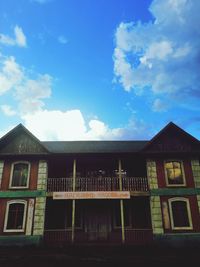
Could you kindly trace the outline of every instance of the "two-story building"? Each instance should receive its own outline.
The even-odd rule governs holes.
[[[170,123],[149,141],[40,141],[21,124],[16,127],[0,139],[0,245],[17,245],[42,244],[48,246],[62,246],[74,244],[120,244],[139,245],[152,244],[156,242],[169,242],[200,241],[200,142],[173,123]]]

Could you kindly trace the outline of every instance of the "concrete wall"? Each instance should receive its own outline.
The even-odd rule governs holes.
[[[33,235],[43,235],[44,231],[45,212],[46,201],[46,197],[37,197],[36,200],[35,207],[34,222]],[[46,190],[48,174],[48,165],[46,161],[42,160],[39,162],[38,171],[38,175],[37,190]]]
[[[48,166],[46,161],[42,160],[39,161],[38,172],[38,177],[37,186],[37,190],[46,190],[47,183],[48,173]]]
[[[153,230],[153,234],[163,234],[164,232],[162,218],[162,213],[161,208],[160,197],[158,196],[151,196],[150,201],[151,212],[152,226]]]
[[[158,188],[157,173],[156,167],[156,163],[155,161],[147,160],[147,176],[149,184],[150,191],[152,189],[156,189]]]
[[[34,222],[33,235],[43,235],[44,229],[44,223],[45,213],[46,197],[37,197],[36,200],[35,207]]]

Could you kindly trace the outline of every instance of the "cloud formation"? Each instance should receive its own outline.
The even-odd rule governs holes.
[[[16,111],[12,109],[12,107],[8,105],[1,105],[0,107],[3,113],[7,116],[14,116],[16,113]]]
[[[58,37],[58,42],[62,44],[66,44],[68,41],[65,36],[61,35]]]
[[[91,119],[88,123],[85,119],[82,113],[79,109],[62,111],[58,110],[50,110],[44,109],[37,112],[23,115],[22,118],[26,127],[35,135],[41,140],[112,140],[127,139],[125,140],[134,139],[140,139],[145,136],[146,138],[147,127],[143,123],[138,121],[135,119],[130,121],[128,125],[120,128],[111,128],[102,121],[97,119]],[[150,130],[148,127],[148,133]]]
[[[154,0],[149,9],[154,19],[148,23],[134,22],[126,23],[122,22],[118,27],[115,34],[115,39],[116,45],[113,56],[114,64],[114,73],[117,80],[123,87],[128,92],[132,90],[135,94],[150,93],[156,98],[153,107],[154,111],[160,111],[161,101],[164,103],[166,95],[174,99],[178,98],[178,100],[186,98],[200,98],[200,74],[199,69],[200,65],[199,61],[200,49],[200,28],[198,23],[200,11],[200,0]]]
[[[14,28],[14,38],[11,37],[7,35],[0,33],[0,43],[4,45],[13,46],[25,47],[27,46],[26,37],[22,29],[22,28],[17,25]]]
[[[158,98],[156,98],[153,103],[152,108],[153,111],[156,112],[163,112],[167,110],[168,106],[167,104],[160,99]]]
[[[35,2],[39,4],[45,4],[53,0],[30,0],[31,2]]]
[[[52,86],[52,77],[47,74],[35,74],[33,78],[33,73],[17,63],[15,57],[6,57],[0,56],[0,95],[8,95],[16,105],[12,106],[7,103],[0,106],[2,113],[6,116],[18,116],[27,128],[41,140],[119,140],[125,139],[125,140],[146,138],[147,134],[151,132],[143,122],[136,119],[135,117],[130,120],[127,125],[121,127],[115,128],[110,127],[103,121],[95,118],[87,121],[79,109],[61,111],[62,110],[50,110],[45,107],[45,100],[51,96]],[[7,129],[1,132],[2,135],[6,133]]]
[[[34,112],[42,108],[44,105],[43,99],[50,97],[51,93],[51,89],[52,79],[50,75],[46,74],[40,75],[42,74],[36,74],[34,78],[21,66],[17,63],[14,57],[0,57],[0,95],[8,94],[9,93],[11,98],[12,98],[19,104],[17,109],[19,113],[25,113]],[[3,106],[4,114],[9,115],[8,107],[5,111],[5,105]]]

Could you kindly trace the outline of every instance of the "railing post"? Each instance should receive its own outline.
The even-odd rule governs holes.
[[[124,206],[123,199],[120,199],[120,207],[121,221],[122,237],[122,242],[124,245],[125,241],[125,235],[124,220]],[[122,168],[121,159],[119,159],[118,164],[119,180],[119,188],[121,192],[123,188],[122,187]]]
[[[72,243],[74,243],[74,239],[75,225],[75,199],[73,199],[72,202]],[[74,193],[75,189],[76,175],[76,159],[74,159],[73,164],[73,185],[72,183],[73,188],[72,188]]]

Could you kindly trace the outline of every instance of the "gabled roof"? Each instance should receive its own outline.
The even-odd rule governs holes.
[[[34,136],[31,132],[20,123],[20,124],[11,130],[1,138],[0,139],[0,154],[44,154],[49,153],[46,147],[44,147],[40,140]],[[32,150],[31,152],[28,148],[32,145]]]
[[[54,153],[59,154],[88,153],[132,153],[140,151],[149,141],[41,141],[37,138],[26,128],[21,124],[19,124],[0,139],[0,154],[4,154],[8,155],[15,154],[47,154]],[[30,149],[23,151],[19,151],[19,147],[22,142],[23,144],[24,138],[23,134],[27,135],[30,140],[28,141],[30,145]],[[31,145],[30,139],[35,144]],[[32,147],[34,149],[31,151]]]
[[[183,152],[188,152],[189,147],[188,146],[186,150],[186,145],[190,145],[194,147],[196,146],[196,149],[194,150],[199,150],[200,152],[200,141],[188,133],[178,126],[172,122],[170,122],[147,143],[142,150],[144,151],[153,150],[155,149],[155,145],[159,143],[161,149],[162,141],[163,137],[167,136],[168,138],[168,142],[170,143],[164,143],[165,147],[167,147],[167,145],[171,145],[171,149],[173,149],[172,145],[180,145],[184,146],[185,144],[185,151]],[[177,143],[173,143],[173,142],[175,139]],[[184,150],[184,147],[182,147],[182,150]],[[173,152],[171,151],[165,151],[168,152]],[[174,150],[177,151],[177,149]],[[183,140],[183,143],[180,142],[182,142]],[[170,139],[171,137],[171,141]]]
[[[49,152],[54,153],[126,153],[137,152],[141,150],[148,142],[149,141],[51,141],[47,142],[42,142],[42,144],[47,148]]]
[[[18,155],[53,154],[62,154],[95,153],[133,153],[142,152],[146,153],[181,152],[196,152],[200,153],[200,142],[195,138],[173,123],[171,122],[166,126],[157,134],[149,141],[41,141],[37,138],[21,124],[18,125],[10,131],[0,139],[0,155]]]

